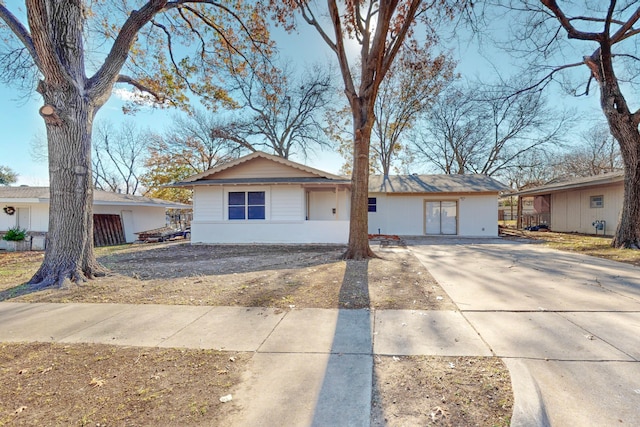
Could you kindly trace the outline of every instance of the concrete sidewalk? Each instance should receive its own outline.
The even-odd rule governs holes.
[[[515,398],[512,426],[573,426],[640,425],[640,268],[589,257],[555,251],[536,245],[496,240],[419,239],[409,246],[462,311],[293,309],[289,311],[261,308],[101,304],[42,304],[0,303],[0,342],[40,341],[105,343],[119,345],[202,348],[254,352],[243,382],[232,394],[240,409],[231,425],[256,426],[366,426],[370,425],[373,355],[499,356],[505,360],[511,375]]]
[[[572,253],[561,252],[539,245],[500,240],[442,239],[421,239],[412,242],[411,249],[458,306],[464,316],[497,356],[503,358],[509,368],[515,395],[515,405],[512,426],[534,426],[538,425],[573,426],[640,425],[640,269],[634,266]]]
[[[0,303],[0,342],[23,342],[34,341],[70,343],[99,343],[136,346],[205,348],[221,350],[255,352],[239,390],[233,391],[234,402],[242,407],[231,424],[247,426],[343,426],[368,426],[370,422],[372,387],[373,355],[423,355],[492,356],[491,352],[460,312],[446,311],[391,310],[385,311],[355,310],[296,309],[290,311],[262,308],[102,304],[75,304]]]

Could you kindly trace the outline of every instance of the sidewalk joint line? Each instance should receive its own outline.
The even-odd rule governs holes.
[[[208,314],[216,308],[216,306],[210,306],[210,309],[205,312],[204,313],[185,325],[169,336],[168,336],[164,338],[156,344],[156,347],[160,347],[160,345],[173,337],[202,318]]]

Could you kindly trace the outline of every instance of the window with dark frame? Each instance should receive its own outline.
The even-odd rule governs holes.
[[[604,197],[603,195],[599,195],[597,196],[591,196],[590,199],[590,207],[593,208],[603,208],[604,206]]]
[[[228,192],[228,219],[231,220],[265,220],[265,191],[251,191],[249,192]]]
[[[377,212],[377,200],[375,197],[372,197],[368,198],[368,212]]]

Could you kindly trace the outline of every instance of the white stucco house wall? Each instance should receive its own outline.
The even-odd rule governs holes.
[[[93,207],[94,219],[99,215],[116,215],[120,217],[126,242],[130,243],[136,240],[136,232],[158,228],[166,226],[166,209],[181,209],[190,208],[190,206],[158,199],[139,196],[122,194],[98,190],[94,190],[94,202]],[[0,234],[15,226],[26,229],[30,232],[44,234],[48,231],[49,211],[49,187],[36,187],[22,186],[16,187],[0,186]],[[5,242],[0,239],[0,249],[4,249]]]
[[[618,171],[599,175],[556,182],[517,192],[516,195],[523,197],[546,198],[550,205],[550,230],[560,232],[574,232],[586,234],[613,234],[617,228],[623,204],[624,188],[624,171]],[[604,222],[604,228],[597,230],[593,224],[597,221]]]
[[[261,152],[257,152],[193,176],[173,186],[193,189],[193,219],[191,225],[191,243],[344,243],[348,242],[350,209],[350,178],[331,174],[288,160]],[[369,234],[421,235],[498,236],[497,220],[498,196],[506,187],[493,179],[480,175],[410,175],[412,176],[370,177],[369,196]]]

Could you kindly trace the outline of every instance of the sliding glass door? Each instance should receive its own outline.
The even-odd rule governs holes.
[[[457,201],[425,201],[425,234],[430,235],[457,235]]]

